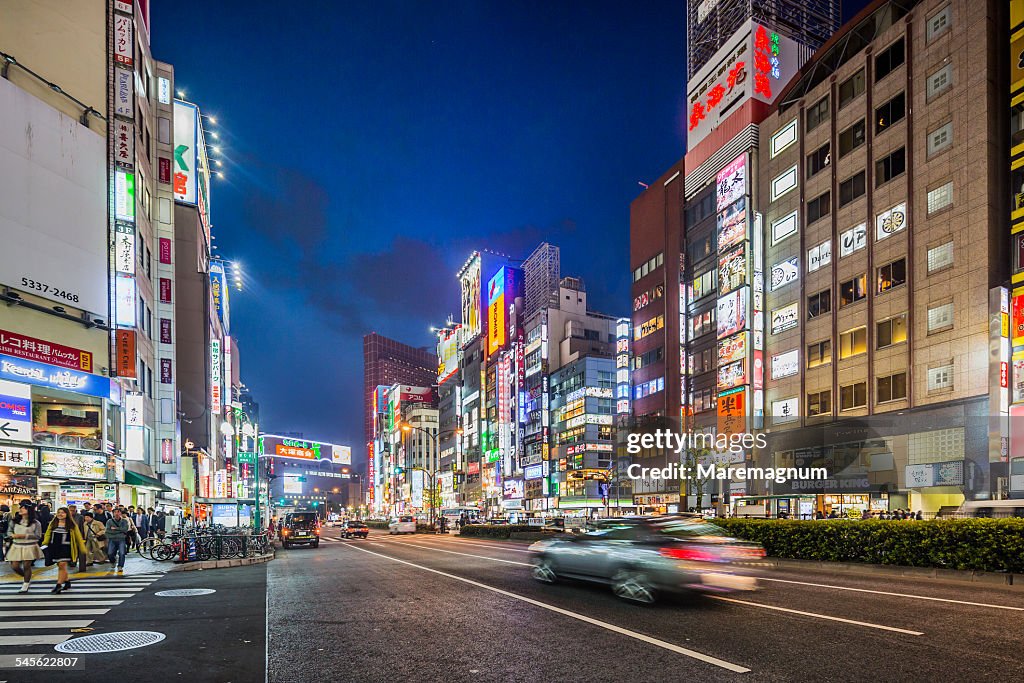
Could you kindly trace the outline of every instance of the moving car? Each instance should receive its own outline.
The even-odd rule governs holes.
[[[362,520],[349,520],[343,524],[341,532],[341,538],[354,538],[356,537],[365,539],[368,535],[368,526]]]
[[[321,529],[320,519],[315,511],[297,511],[286,514],[280,525],[280,535],[282,547],[286,549],[297,544],[305,544],[315,548],[319,546]]]
[[[416,533],[416,520],[414,516],[400,516],[400,517],[392,519],[389,524],[389,534]]]
[[[534,579],[551,584],[563,577],[609,584],[617,597],[642,604],[652,604],[660,594],[694,591],[721,593],[757,589],[757,580],[748,573],[766,553],[759,545],[726,537],[719,527],[691,517],[663,516],[620,518],[616,524],[583,534],[559,536],[532,544]]]

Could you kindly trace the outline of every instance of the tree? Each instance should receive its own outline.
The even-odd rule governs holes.
[[[685,451],[682,464],[688,474],[683,489],[686,496],[692,495],[696,496],[696,507],[699,511],[701,507],[706,484],[714,479],[713,473],[709,472],[702,477],[698,476],[698,464],[708,464],[708,457],[713,453],[709,448],[690,448]]]

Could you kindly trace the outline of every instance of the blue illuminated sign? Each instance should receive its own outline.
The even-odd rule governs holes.
[[[0,378],[18,382],[111,399],[111,384],[109,379],[101,376],[5,355],[0,355]]]

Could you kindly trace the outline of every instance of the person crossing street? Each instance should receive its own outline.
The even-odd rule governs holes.
[[[107,554],[111,563],[116,566],[116,571],[123,573],[126,556],[126,547],[128,534],[132,531],[130,521],[124,517],[120,508],[115,508],[111,519],[106,522],[105,533],[108,540]]]

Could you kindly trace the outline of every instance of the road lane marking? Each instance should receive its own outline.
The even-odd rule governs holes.
[[[638,632],[558,607],[518,594],[452,574],[380,553],[361,548],[353,544],[348,543],[344,545],[362,552],[403,564],[465,583],[593,625],[709,664],[737,673],[748,673],[751,669],[727,661],[673,644]]]
[[[764,577],[756,577],[762,580],[767,581],[833,589],[907,598],[956,604],[1017,611],[1024,611],[1024,607],[991,604],[934,597],[858,588],[781,579]]]
[[[402,545],[426,549],[439,552],[482,559],[504,563],[525,566],[533,566],[529,563],[521,562],[483,556],[446,550],[432,546],[413,544],[415,543],[403,543]]]
[[[452,538],[446,539],[442,536],[427,536],[418,540],[423,541],[430,540],[437,541],[445,545],[460,545],[465,544],[523,553],[529,554],[533,552],[525,549],[514,548],[499,544],[482,543],[471,541],[464,541],[456,540]],[[390,543],[409,544],[408,540],[391,539]]]
[[[100,615],[105,614],[111,610],[108,609],[60,609],[56,610],[38,610],[16,611],[0,611],[0,617],[17,617],[45,615],[50,616],[68,616],[91,615]]]
[[[131,594],[120,594],[74,593],[72,594],[60,593],[60,601],[69,601],[99,599],[122,599],[132,598]],[[47,599],[53,595],[50,590],[44,591],[33,591],[23,594],[16,593],[12,594],[0,594],[0,600],[6,601],[17,600],[17,601]]]
[[[27,601],[23,602],[19,601],[0,600],[0,609],[7,608],[34,607],[50,607],[67,606],[67,604],[62,605],[60,604],[64,599],[62,596],[51,601]],[[115,606],[123,603],[123,600],[96,601],[90,600],[81,600],[73,603],[73,606],[81,606],[85,607],[100,606]]]
[[[41,634],[33,636],[0,636],[0,646],[28,645],[47,644],[55,645],[63,642],[71,638],[71,634],[57,635],[47,635]]]
[[[84,628],[93,623],[93,620],[68,620],[66,621],[20,621],[8,623],[0,622],[0,629],[17,629],[21,628],[30,629],[53,629],[58,628],[62,629],[79,628]]]
[[[873,628],[883,630],[918,636],[925,635],[921,632],[913,631],[900,628],[865,622],[787,608],[766,604],[723,597],[724,596],[707,596],[716,600],[761,608],[789,613],[816,618]]]

